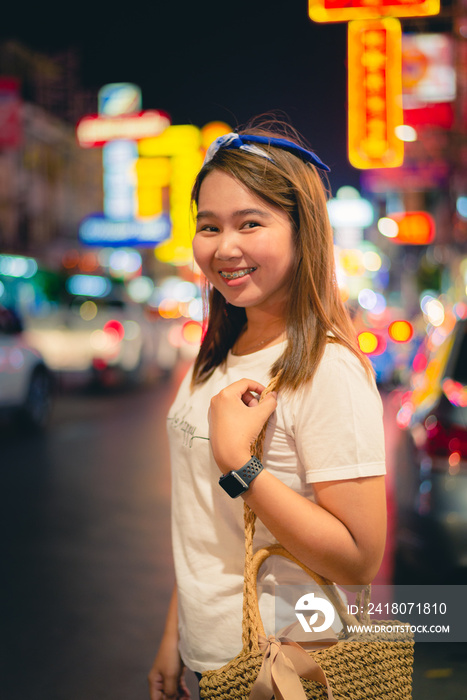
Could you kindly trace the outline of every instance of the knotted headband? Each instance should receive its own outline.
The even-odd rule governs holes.
[[[231,132],[216,139],[208,148],[203,165],[207,164],[221,148],[229,150],[236,149],[243,150],[255,154],[268,160],[274,163],[274,159],[263,149],[254,144],[261,144],[275,147],[289,152],[301,159],[302,161],[310,163],[319,168],[325,171],[330,171],[329,167],[321,161],[317,155],[286,139],[267,136],[240,134]]]

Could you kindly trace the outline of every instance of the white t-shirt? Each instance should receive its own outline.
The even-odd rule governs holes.
[[[241,649],[242,594],[244,553],[243,498],[231,499],[217,483],[221,474],[213,458],[209,443],[208,412],[211,398],[223,388],[242,378],[250,378],[267,386],[271,366],[284,350],[285,342],[245,356],[228,355],[226,362],[202,386],[190,389],[191,371],[186,375],[168,415],[168,428],[172,469],[172,532],[175,569],[178,589],[180,646],[181,657],[188,668],[200,672],[220,667],[234,657]],[[265,468],[295,491],[313,500],[313,483],[385,474],[385,462],[381,399],[374,383],[369,380],[359,360],[348,349],[329,342],[313,380],[288,398],[279,393],[277,408],[269,420],[262,461]],[[261,569],[261,583],[302,584],[310,581],[299,568],[281,557],[271,557]],[[255,549],[277,541],[258,519],[254,541]],[[269,628],[262,614],[267,634],[275,632]]]

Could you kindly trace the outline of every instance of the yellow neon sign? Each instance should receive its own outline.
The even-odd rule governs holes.
[[[138,180],[138,208],[139,216],[143,217],[156,215],[162,211],[164,196],[168,196],[172,226],[171,236],[168,241],[159,245],[155,250],[156,257],[161,261],[181,265],[190,264],[193,260],[191,242],[194,231],[190,208],[191,192],[196,176],[202,165],[205,150],[215,138],[231,131],[229,125],[219,122],[213,122],[200,129],[191,125],[176,125],[170,126],[158,136],[140,140],[138,144],[139,158],[136,165]]]
[[[159,260],[179,265],[189,264],[192,260],[191,242],[192,238],[192,224],[190,214],[190,203],[191,189],[197,173],[202,166],[201,137],[200,129],[191,125],[174,125],[168,127],[163,133],[156,137],[139,140],[138,149],[141,158],[145,160],[156,159],[170,159],[169,177],[168,182],[161,181],[160,187],[169,186],[170,198],[170,215],[172,223],[171,239],[156,248],[155,255]],[[139,206],[141,211],[147,211],[148,204],[142,191]],[[161,188],[154,204],[161,203]]]
[[[138,218],[155,217],[162,213],[164,209],[164,189],[169,187],[171,176],[171,167],[169,158],[141,158],[136,159],[135,168],[137,179],[137,214]]]

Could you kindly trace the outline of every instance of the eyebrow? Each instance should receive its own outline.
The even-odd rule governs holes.
[[[271,218],[271,215],[265,210],[258,209],[252,208],[248,209],[233,211],[232,215],[233,217],[253,215],[259,215],[265,217]],[[197,220],[204,219],[202,218],[216,217],[216,213],[208,210],[204,210],[197,213]]]

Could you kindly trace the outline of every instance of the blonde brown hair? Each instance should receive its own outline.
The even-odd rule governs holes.
[[[288,343],[284,352],[271,368],[271,377],[281,371],[278,388],[295,389],[311,379],[323,355],[327,342],[333,342],[345,346],[359,359],[369,375],[373,374],[370,363],[360,350],[353,325],[341,298],[335,275],[333,236],[326,205],[327,194],[322,180],[315,167],[302,161],[295,155],[276,147],[261,146],[272,157],[272,161],[242,150],[219,149],[211,160],[199,172],[192,191],[192,204],[197,205],[201,186],[206,176],[214,170],[219,170],[235,178],[253,194],[272,206],[278,207],[288,214],[293,228],[294,242],[297,255],[290,285],[290,292],[286,310],[286,327]],[[194,367],[192,385],[202,384],[225,359],[246,323],[245,309],[227,303],[219,291],[208,285],[205,291],[205,334]],[[303,146],[302,140],[291,127],[269,123],[242,129],[238,133],[285,137]]]

